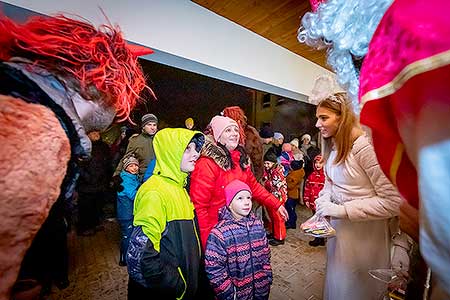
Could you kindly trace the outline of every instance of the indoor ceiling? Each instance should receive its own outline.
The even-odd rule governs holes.
[[[318,51],[298,42],[297,37],[297,32],[302,18],[305,13],[311,10],[309,0],[229,0],[225,1],[221,0],[191,0],[194,2],[206,8],[211,11],[228,19],[254,32],[291,51],[313,62],[328,69],[326,62],[325,51]]]

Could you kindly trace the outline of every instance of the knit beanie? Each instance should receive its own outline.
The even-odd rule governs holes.
[[[260,130],[259,134],[261,138],[272,138],[274,135],[273,131],[270,127],[266,126],[265,126]]]
[[[237,122],[232,119],[228,117],[218,116],[214,116],[216,117],[213,117],[210,123],[211,128],[212,128],[214,139],[216,142],[220,139],[219,138],[223,132],[226,128],[233,125],[239,128]]]
[[[320,155],[315,156],[314,158],[314,162],[317,161],[321,161],[322,159],[322,155],[318,154]]]
[[[302,168],[304,163],[303,160],[293,160],[290,165],[293,171],[294,170],[298,170]]]
[[[137,160],[134,156],[130,156],[125,158],[124,157],[123,164],[123,169],[126,170],[129,165],[134,164],[138,165],[139,167],[139,163],[138,158]]]
[[[146,125],[151,122],[158,123],[158,121],[157,117],[153,114],[145,114],[141,119],[142,128]]]
[[[241,191],[246,190],[250,192],[251,195],[251,190],[249,186],[245,183],[239,180],[234,180],[228,184],[225,188],[224,190],[225,194],[226,206],[229,206],[236,195],[238,193]]]
[[[198,153],[200,153],[203,146],[205,142],[205,136],[201,133],[196,133],[193,138],[190,140],[189,145],[192,141],[195,145],[195,148]]]
[[[299,140],[296,138],[294,138],[291,142],[290,140],[290,144],[293,146],[294,146],[298,148],[299,146]]]
[[[276,154],[272,151],[268,150],[264,156],[264,161],[267,161],[277,163],[277,158]]]
[[[273,137],[275,137],[273,138],[279,140],[280,139],[284,139],[284,136],[279,132],[275,132]]]
[[[309,143],[311,140],[311,136],[309,134],[305,134],[303,135],[302,135],[301,139],[302,143],[304,139],[307,139]]]

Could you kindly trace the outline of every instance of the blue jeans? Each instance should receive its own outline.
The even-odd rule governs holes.
[[[295,209],[295,208],[297,204],[297,200],[290,198],[288,198],[285,204],[285,207],[288,213],[289,219],[286,223],[286,226],[291,227],[295,227],[296,225],[297,219],[297,215]]]
[[[126,254],[133,229],[133,219],[128,219],[130,220],[118,220],[119,222],[121,233],[121,245],[120,249],[121,253]]]

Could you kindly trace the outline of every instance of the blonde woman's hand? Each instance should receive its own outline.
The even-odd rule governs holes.
[[[317,208],[318,203],[323,202],[321,203],[325,202],[329,202],[330,200],[330,199],[329,195],[323,195],[325,196],[319,197],[314,201]]]
[[[278,210],[277,212],[281,215],[281,216],[286,222],[289,219],[287,211],[284,206],[285,205],[281,205]]]
[[[316,199],[316,213],[320,216],[328,216],[338,218],[343,218],[347,217],[347,214],[344,206],[342,205],[335,204],[329,201],[325,201],[319,202],[318,203]]]

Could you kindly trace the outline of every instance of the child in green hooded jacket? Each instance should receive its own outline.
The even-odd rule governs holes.
[[[193,171],[195,164],[204,141],[203,133],[179,128],[175,129],[167,128],[156,133],[153,142],[156,159],[156,164],[152,175],[139,189],[135,199],[134,210],[134,228],[127,254],[128,271],[130,276],[128,288],[128,299],[143,299],[147,298],[158,299],[194,299],[198,285],[198,275],[201,256],[201,247],[199,239],[193,205],[185,188],[185,183],[189,172]]]

